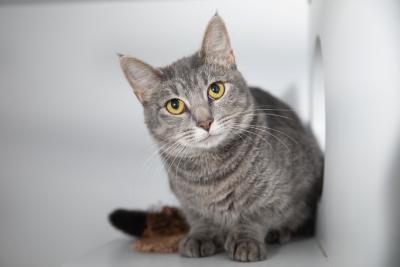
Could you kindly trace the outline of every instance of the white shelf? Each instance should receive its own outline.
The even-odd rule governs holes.
[[[155,254],[139,253],[132,251],[131,246],[132,241],[123,239],[119,240],[115,240],[93,251],[78,259],[62,265],[62,267],[139,267],[151,266],[153,267],[178,266],[197,266],[201,267],[210,266],[217,266],[222,267],[236,265],[244,266],[243,263],[232,262],[227,255],[223,253],[210,257],[195,259],[183,258],[176,254]],[[253,263],[250,266],[287,267],[293,266],[298,267],[327,267],[328,263],[318,246],[315,239],[303,239],[301,240],[294,240],[282,246],[271,246],[269,250],[269,257],[266,261]]]

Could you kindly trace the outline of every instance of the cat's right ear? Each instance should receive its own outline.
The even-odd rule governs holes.
[[[125,76],[132,88],[139,101],[144,105],[149,100],[152,90],[159,85],[161,76],[161,71],[135,58],[128,56],[120,55],[120,64]]]
[[[205,58],[207,62],[220,65],[226,67],[230,68],[235,67],[235,58],[232,50],[228,33],[226,26],[224,22],[220,16],[216,13],[211,19],[208,24],[203,38],[202,46],[200,51],[200,55]]]

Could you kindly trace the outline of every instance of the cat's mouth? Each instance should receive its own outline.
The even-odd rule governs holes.
[[[209,148],[217,146],[223,139],[224,138],[224,134],[220,133],[212,134],[209,133],[206,135],[201,139],[196,142],[196,146],[198,147],[205,148]]]

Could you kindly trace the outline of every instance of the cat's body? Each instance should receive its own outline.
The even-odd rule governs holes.
[[[211,237],[217,244],[222,246],[232,228],[249,228],[259,236],[261,243],[270,231],[277,233],[278,242],[283,242],[289,239],[291,234],[295,232],[313,219],[316,201],[319,195],[321,183],[322,157],[318,147],[313,137],[305,131],[296,115],[288,106],[271,95],[259,89],[250,88],[255,104],[255,108],[261,110],[254,113],[254,118],[247,129],[224,146],[188,155],[184,154],[173,158],[164,158],[167,166],[171,187],[180,202],[192,229],[200,228],[203,236]],[[223,241],[220,245],[218,239]]]
[[[232,259],[240,261],[253,261],[265,259],[266,255],[265,239],[268,233],[274,231],[279,233],[281,241],[287,240],[291,234],[312,219],[320,189],[322,172],[322,156],[315,139],[303,127],[296,114],[285,104],[271,95],[259,89],[249,89],[236,66],[224,23],[216,15],[208,25],[201,50],[193,56],[181,59],[167,67],[155,69],[140,61],[125,56],[120,59],[127,78],[144,107],[145,121],[160,150],[160,154],[166,167],[171,187],[180,202],[191,229],[189,234],[180,244],[180,254],[190,257],[208,256],[217,252],[220,247],[224,247]]]
[[[220,230],[226,231],[240,221],[240,216],[246,213],[252,214],[252,219],[265,221],[266,229],[286,229],[292,232],[298,229],[313,212],[313,206],[319,194],[320,183],[314,177],[321,177],[321,156],[319,149],[314,140],[303,128],[295,113],[286,105],[271,95],[259,89],[251,89],[252,95],[257,96],[255,108],[267,110],[256,112],[248,128],[234,139],[220,147],[197,153],[183,153],[175,157],[164,157],[168,171],[171,187],[178,198],[189,220],[196,218],[190,225],[196,224],[197,218],[201,218],[211,224],[215,224]]]

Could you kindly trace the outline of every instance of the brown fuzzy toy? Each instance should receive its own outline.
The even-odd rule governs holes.
[[[112,224],[118,229],[128,234],[138,237],[133,244],[134,251],[165,253],[173,253],[177,252],[179,242],[184,235],[189,231],[189,226],[179,208],[165,206],[159,211],[152,211],[148,212],[131,210],[132,211],[122,210],[114,211],[109,217]]]

